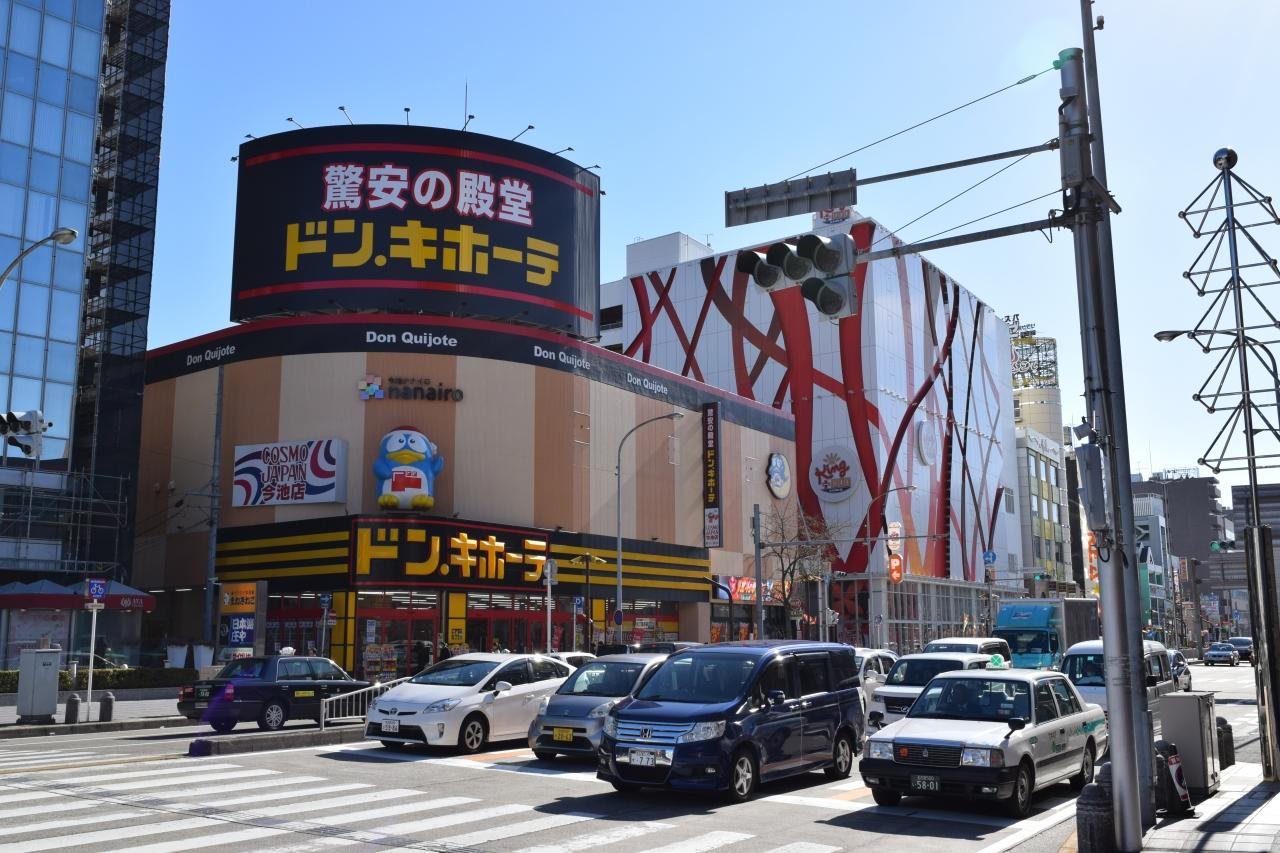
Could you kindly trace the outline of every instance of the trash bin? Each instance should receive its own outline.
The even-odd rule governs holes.
[[[27,648],[20,651],[18,696],[17,702],[18,724],[53,724],[57,708],[59,662],[61,651],[55,648]]]

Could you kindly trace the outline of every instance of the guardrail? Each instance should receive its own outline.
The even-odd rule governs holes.
[[[324,730],[328,723],[343,720],[363,719],[367,714],[368,708],[372,701],[395,686],[409,680],[409,676],[386,682],[380,682],[359,690],[323,699],[321,704],[320,729]]]

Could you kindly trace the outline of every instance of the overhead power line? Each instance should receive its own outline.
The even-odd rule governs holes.
[[[1050,66],[982,96],[866,144],[819,164],[804,170],[786,179],[792,180],[832,164],[942,118],[1033,80],[1045,73],[1055,69]]]

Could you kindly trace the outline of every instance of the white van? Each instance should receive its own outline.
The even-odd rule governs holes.
[[[1062,664],[1062,670],[1087,702],[1100,705],[1106,712],[1107,704],[1102,640],[1090,640],[1074,644],[1069,648]],[[1159,720],[1160,697],[1177,689],[1170,667],[1167,650],[1162,644],[1152,641],[1144,641],[1144,663],[1143,672],[1134,674],[1145,676],[1149,708],[1155,719]]]

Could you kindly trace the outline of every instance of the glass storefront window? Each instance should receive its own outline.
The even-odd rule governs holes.
[[[25,149],[10,143],[0,143],[0,180],[20,185],[25,183],[27,170],[27,153]]]
[[[75,72],[88,76],[93,76],[97,73],[102,40],[98,33],[82,28],[77,28],[74,35],[74,46],[72,51],[71,66]]]
[[[18,335],[14,353],[13,364],[14,372],[23,375],[35,378],[39,378],[43,373],[44,351],[44,339],[23,335]]]
[[[37,95],[39,100],[58,105],[60,107],[65,105],[68,76],[67,71],[62,68],[42,63],[39,68],[38,79],[38,90]]]
[[[66,22],[53,17],[47,17],[45,21],[42,41],[41,60],[66,68],[70,52],[71,26]]]
[[[6,65],[5,88],[9,91],[27,95],[35,95],[36,77],[36,64],[34,59],[15,53],[9,53]]]
[[[19,301],[18,332],[34,335],[41,337],[41,347],[43,350],[43,339],[47,330],[50,293],[50,288],[23,282],[20,289]]]
[[[40,103],[36,105],[35,118],[35,128],[33,142],[35,148],[59,156],[62,152],[62,140],[64,111],[52,105]],[[41,236],[47,234],[49,230],[45,230]]]
[[[37,53],[37,47],[39,43],[40,19],[39,13],[35,10],[15,5],[12,10],[9,43],[9,48],[34,57]]]

